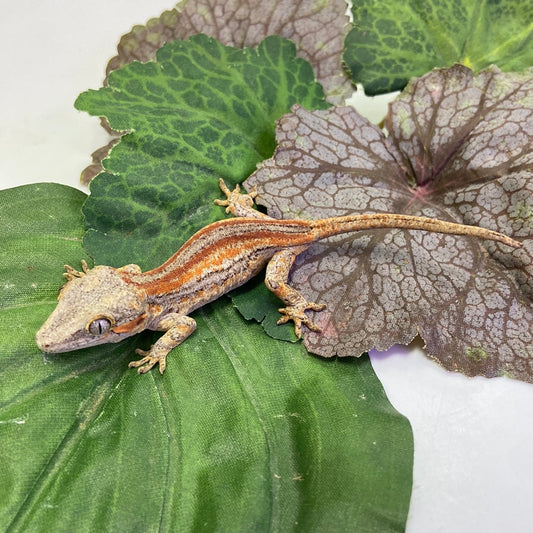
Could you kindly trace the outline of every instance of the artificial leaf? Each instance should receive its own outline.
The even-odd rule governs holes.
[[[279,35],[294,42],[299,56],[307,60],[314,68],[317,79],[322,85],[329,101],[338,104],[353,91],[342,67],[341,57],[344,37],[349,28],[345,2],[341,0],[332,0],[325,2],[278,0],[274,2],[264,2],[257,0],[182,0],[174,9],[164,12],[160,17],[149,20],[146,26],[135,26],[132,31],[122,37],[118,46],[118,54],[108,62],[107,73],[135,60],[145,62],[154,58],[157,50],[165,43],[174,40],[182,40],[199,33],[206,34],[229,46],[240,48],[257,46],[262,40],[271,35]]]
[[[469,0],[446,2],[439,0],[408,0],[381,2],[370,0],[358,0],[352,4],[353,26],[346,39],[344,59],[354,81],[364,84],[366,94],[378,94],[403,89],[411,77],[420,76],[435,67],[451,66],[455,63],[461,63],[477,71],[494,64],[506,71],[518,71],[533,65],[533,48],[530,43],[533,30],[533,4],[528,0],[497,0],[489,2],[473,2]]]
[[[278,0],[274,2],[264,2],[256,0],[183,0],[174,9],[163,12],[159,17],[149,20],[145,26],[137,25],[127,34],[122,37],[118,46],[118,55],[110,60],[107,67],[107,74],[134,61],[146,62],[155,59],[157,50],[167,42],[186,39],[195,34],[201,33],[211,36],[226,45],[240,48],[256,46],[269,35],[280,35],[294,42],[299,56],[310,62],[314,69],[318,81],[322,84],[328,101],[335,104],[340,103],[353,92],[353,88],[342,65],[342,54],[345,36],[349,28],[345,0],[332,0],[325,2]],[[93,153],[93,164],[83,171],[82,178],[83,183],[89,183],[101,169],[102,156],[107,153],[105,146]]]
[[[110,129],[105,119],[101,119],[102,126],[113,134],[113,135],[107,144],[96,149],[91,155],[92,160],[91,164],[84,168],[81,174],[80,181],[83,185],[88,185],[103,169],[102,161],[108,156],[111,150],[120,140],[120,135]]]
[[[248,320],[254,320],[260,323],[267,334],[273,338],[287,341],[296,342],[298,338],[295,333],[293,323],[277,324],[280,317],[278,309],[280,305],[280,301],[266,286],[261,276],[257,276],[243,286],[233,290],[230,294],[232,300],[244,318]]]
[[[505,374],[533,383],[533,317],[531,303],[533,292],[532,192],[533,70],[522,75],[504,74],[492,67],[475,76],[465,67],[457,66],[435,71],[411,83],[391,107],[387,120],[388,136],[349,107],[310,112],[298,107],[278,123],[278,147],[273,158],[263,163],[245,184],[259,187],[259,200],[275,218],[316,218],[374,212],[405,213],[482,226],[504,233],[523,242],[523,249],[514,250],[500,244],[472,238],[415,231],[385,230],[365,231],[315,245],[301,256],[292,275],[292,283],[310,301],[328,303],[328,309],[312,316],[323,332],[306,334],[305,341],[309,351],[323,355],[358,355],[374,347],[383,351],[395,343],[407,344],[419,333],[426,342],[428,353],[447,368],[473,375],[495,376]]]
[[[306,107],[323,108],[328,106],[307,62],[295,57],[295,48],[290,42],[278,37],[267,38],[255,49],[238,49],[226,47],[206,36],[198,35],[189,40],[169,43],[158,51],[157,62],[130,64],[109,76],[109,87],[83,93],[75,103],[78,108],[108,119],[113,129],[130,131],[112,151],[105,163],[107,171],[92,182],[91,194],[84,208],[86,226],[89,230],[84,242],[87,250],[98,262],[118,266],[139,257],[142,268],[157,266],[173,254],[189,236],[205,224],[223,216],[223,211],[212,203],[219,195],[218,178],[222,176],[229,184],[241,181],[255,169],[257,163],[272,154],[275,144],[275,121],[297,101]]]
[[[83,257],[80,207],[86,196],[77,190],[55,184],[37,184],[0,192],[0,222],[4,231],[0,265],[4,294],[0,304],[0,363],[3,371],[0,398],[0,522],[3,530],[14,531],[80,531],[180,531],[205,530],[235,531],[292,530],[296,521],[304,531],[343,531],[352,527],[365,532],[390,532],[403,530],[410,498],[413,444],[409,423],[391,407],[367,359],[330,362],[309,356],[301,345],[272,341],[254,324],[247,324],[226,299],[195,314],[199,330],[184,344],[172,352],[164,377],[155,372],[142,376],[126,368],[136,346],[149,346],[151,335],[134,337],[122,343],[62,354],[42,355],[34,344],[35,332],[55,305],[64,261],[76,266]]]

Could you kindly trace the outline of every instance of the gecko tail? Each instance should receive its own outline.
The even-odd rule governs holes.
[[[352,215],[314,221],[312,229],[318,240],[347,232],[389,228],[424,231],[447,234],[471,236],[500,242],[514,248],[522,248],[522,243],[498,232],[477,226],[472,226],[419,216],[383,213]]]

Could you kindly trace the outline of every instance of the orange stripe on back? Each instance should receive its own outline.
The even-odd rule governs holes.
[[[260,256],[266,261],[282,247],[299,246],[314,241],[307,221],[288,221],[276,220],[269,221],[246,218],[236,218],[217,222],[203,228],[192,237],[171,257],[162,265],[143,274],[129,276],[129,281],[141,285],[151,295],[171,293],[179,287],[225,270],[232,263],[243,263],[243,268],[247,268],[246,263]]]

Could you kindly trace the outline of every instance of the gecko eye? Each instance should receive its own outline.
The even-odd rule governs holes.
[[[90,322],[87,326],[87,331],[91,334],[96,336],[101,335],[107,333],[110,329],[112,325],[112,320],[106,317],[98,317]]]

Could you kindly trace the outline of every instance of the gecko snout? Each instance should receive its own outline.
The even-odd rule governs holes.
[[[44,327],[42,327],[37,331],[35,339],[37,346],[41,351],[49,353],[53,351],[53,344],[50,339]]]

